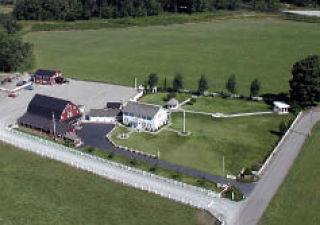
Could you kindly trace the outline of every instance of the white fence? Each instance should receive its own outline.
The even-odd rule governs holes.
[[[52,147],[56,150],[62,151],[66,151],[84,157],[101,162],[105,163],[114,167],[125,170],[135,173],[139,174],[145,177],[151,177],[161,181],[167,183],[173,184],[180,187],[187,188],[194,191],[200,192],[210,197],[220,198],[219,193],[199,187],[194,186],[181,182],[167,178],[138,169],[134,168],[115,162],[98,157],[79,151],[75,149],[58,144],[48,140],[43,139],[39,137],[31,135],[12,129],[7,129],[11,132],[18,135],[26,137],[35,141],[40,142]],[[132,186],[132,185],[128,183],[124,180],[118,180],[117,177],[113,177],[105,174],[101,174],[99,171],[95,171],[91,168],[84,166],[79,165],[75,162],[71,162],[67,164],[69,164],[80,169],[86,170],[90,172],[94,173],[125,184]],[[48,154],[42,151],[37,151],[25,145],[21,145],[17,146],[25,150],[29,151],[34,152],[42,156],[54,159],[58,161],[62,161],[57,157],[52,154],[48,155]],[[148,189],[148,186],[144,186],[138,187],[134,185],[135,187],[155,193],[161,195],[161,193],[155,190],[153,191]],[[203,208],[196,205],[192,205],[199,208]],[[10,141],[3,140],[10,143]]]
[[[136,101],[143,96],[144,92],[143,94],[143,91],[139,91],[141,92],[137,92],[139,93],[129,100]]]
[[[279,142],[267,159],[263,165],[260,169],[257,174],[259,176],[263,175],[263,174],[270,164],[275,156],[281,149],[282,144],[284,143],[286,139],[289,134],[294,128],[299,120],[301,119],[302,113],[303,112],[300,112],[294,121]]]

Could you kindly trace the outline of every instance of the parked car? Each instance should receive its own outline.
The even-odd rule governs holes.
[[[27,86],[23,89],[28,90],[34,90],[34,87],[31,85]]]
[[[22,86],[28,82],[26,81],[21,81],[17,82],[16,86]]]
[[[13,98],[14,98],[18,96],[18,95],[14,93],[11,93],[7,96]]]

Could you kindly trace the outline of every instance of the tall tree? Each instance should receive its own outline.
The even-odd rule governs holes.
[[[199,80],[198,89],[199,93],[202,94],[207,90],[208,90],[208,82],[204,74],[202,74]]]
[[[303,107],[314,105],[315,103],[320,101],[320,55],[313,55],[315,56],[310,56],[302,60],[297,62],[293,65],[292,72],[293,77],[290,81],[290,98],[292,102]]]
[[[163,91],[167,91],[168,87],[167,86],[167,79],[165,76],[163,83]]]
[[[148,80],[148,84],[150,88],[153,88],[157,86],[158,82],[158,77],[156,73],[151,73],[149,76]]]
[[[259,94],[260,93],[261,85],[258,79],[256,79],[251,82],[250,91],[250,96],[253,97],[257,97]]]
[[[236,79],[234,74],[232,74],[229,78],[226,84],[226,87],[229,92],[233,94],[235,94],[237,92],[236,85]]]
[[[177,92],[178,91],[183,88],[183,78],[180,73],[177,73],[174,78],[173,81],[173,90]]]

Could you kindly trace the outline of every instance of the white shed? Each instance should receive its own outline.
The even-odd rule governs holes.
[[[105,123],[113,123],[121,119],[120,110],[118,109],[91,109],[89,115],[89,120],[90,122]]]
[[[179,105],[178,99],[177,101],[175,98],[171,98],[168,102],[167,104],[167,108],[170,109],[177,109]]]
[[[279,114],[288,114],[289,112],[290,105],[287,104],[283,102],[278,101],[274,101],[273,103],[274,105],[274,112],[275,112]]]

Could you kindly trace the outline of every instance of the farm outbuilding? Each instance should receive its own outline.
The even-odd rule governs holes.
[[[168,102],[167,104],[167,108],[170,109],[177,109],[179,105],[178,99],[177,101],[175,98],[171,98]]]
[[[18,124],[22,126],[44,132],[51,135],[55,135],[62,138],[66,138],[67,133],[71,133],[75,131],[75,130],[72,124],[74,121],[81,117],[78,107],[69,101],[52,97],[37,94],[31,101],[28,106],[27,111],[23,116],[18,119]]]
[[[273,102],[274,106],[274,112],[278,113],[279,114],[287,114],[289,113],[290,105],[287,104],[283,102],[277,101],[275,101]]]
[[[57,83],[57,80],[61,80],[62,78],[62,74],[60,71],[50,70],[38,69],[34,74],[34,82],[37,84],[47,84],[52,85]]]
[[[120,109],[116,109],[110,108],[108,109],[91,109],[89,115],[89,120],[90,122],[103,123],[113,123],[121,120],[122,118]]]

